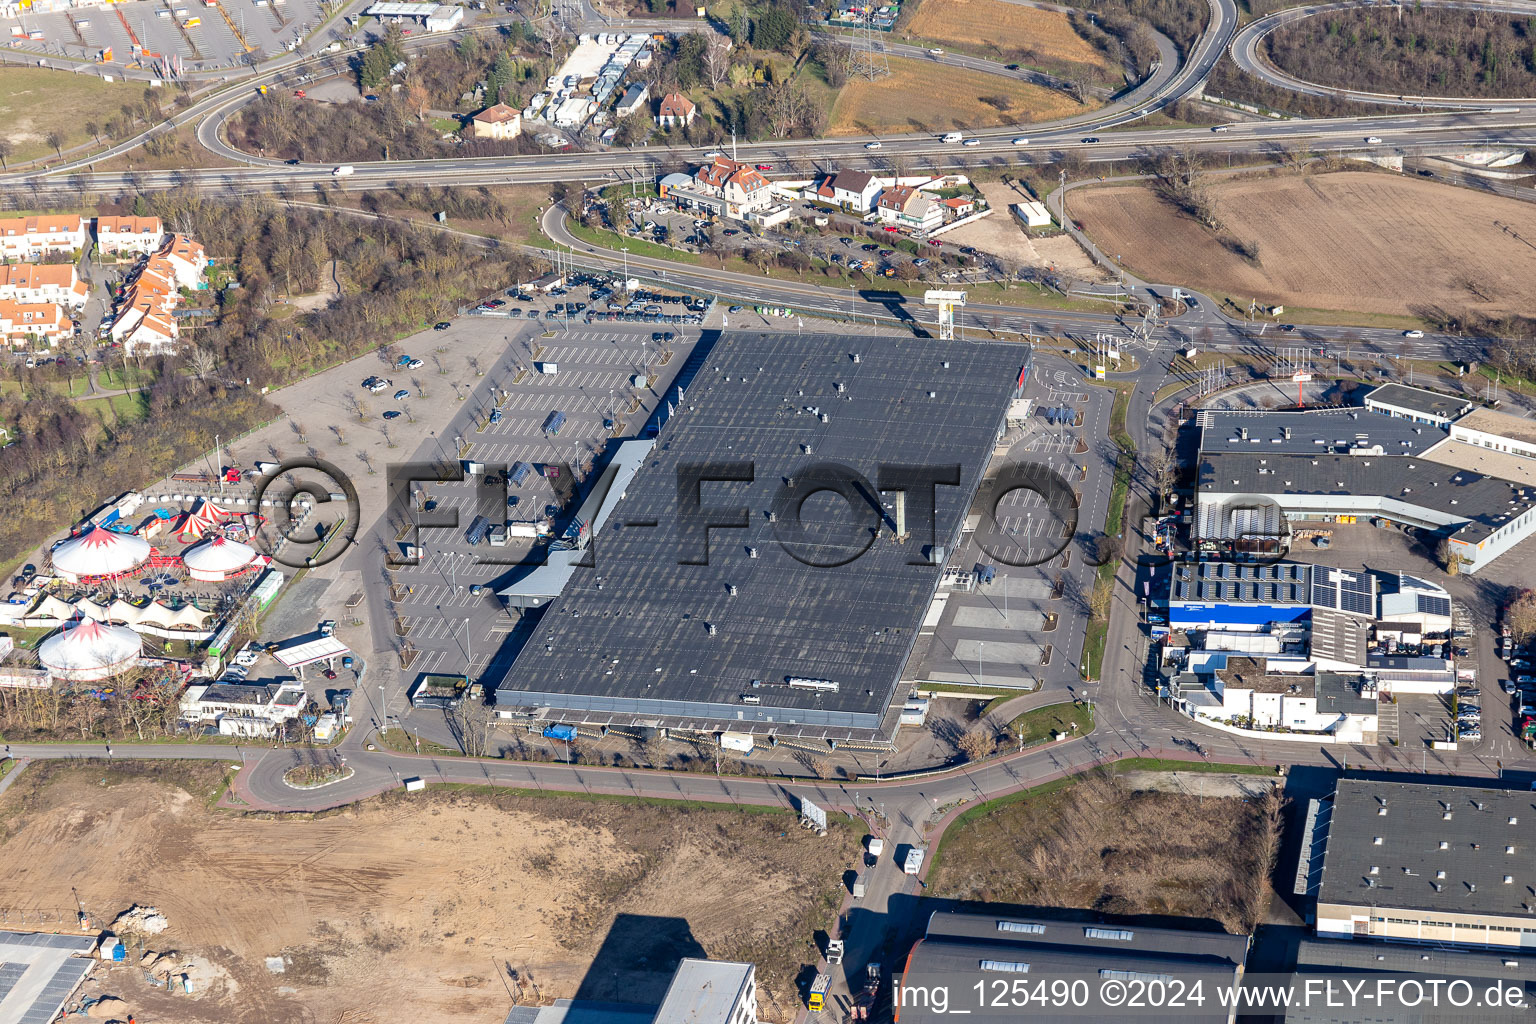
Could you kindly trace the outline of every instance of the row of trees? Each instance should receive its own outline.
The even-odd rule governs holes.
[[[1394,11],[1348,10],[1295,21],[1272,32],[1265,41],[1268,57],[1278,67],[1305,80],[1346,88],[1394,94],[1518,97],[1536,95],[1536,18],[1514,18],[1478,10],[1398,7]]]

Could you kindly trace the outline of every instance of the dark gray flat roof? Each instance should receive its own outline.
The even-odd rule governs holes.
[[[1449,436],[1443,428],[1414,422],[1363,408],[1328,408],[1294,412],[1226,410],[1202,410],[1198,415],[1201,452],[1235,452],[1297,454],[1344,451],[1361,446],[1380,445],[1387,454],[1416,455]]]
[[[1369,975],[1465,981],[1478,993],[1484,993],[1492,984],[1513,985],[1528,1005],[1532,1001],[1528,989],[1536,975],[1536,958],[1521,950],[1457,949],[1443,946],[1409,945],[1366,939],[1303,939],[1298,943],[1293,984],[1299,987],[1309,979],[1346,977],[1357,983]],[[1427,1004],[1414,1010],[1367,1010],[1337,1004],[1333,1005],[1292,1006],[1283,1017],[1287,1024],[1358,1024],[1363,1021],[1485,1024],[1490,1021],[1525,1020],[1530,1012],[1513,1010],[1503,1013],[1476,1003],[1458,1010],[1442,1000],[1436,1008]]]
[[[631,714],[761,724],[877,728],[936,586],[939,568],[922,562],[927,545],[913,495],[908,495],[910,541],[896,545],[888,524],[866,552],[837,567],[814,567],[795,559],[777,540],[794,518],[785,508],[768,517],[789,478],[804,487],[816,463],[843,463],[876,484],[880,463],[950,467],[960,485],[937,487],[937,543],[952,544],[983,472],[1027,352],[1018,346],[819,334],[729,335],[717,341],[595,545],[595,568],[577,570],[496,688],[498,705],[564,709],[576,715]],[[680,538],[702,552],[702,532],[679,524],[679,466],[737,460],[754,465],[754,482],[703,484],[703,506],[743,510],[747,527],[710,530],[707,565],[680,564]],[[802,518],[818,559],[830,560],[843,537],[861,544],[873,535],[865,526],[851,528],[850,501],[874,522],[867,500],[822,493],[804,502]],[[825,689],[791,688],[790,678],[826,681]],[[744,693],[761,703],[742,704]]]
[[[1087,978],[1174,975],[1231,983],[1245,960],[1249,941],[1246,935],[1091,921],[1068,921],[1031,916],[1017,907],[1001,905],[984,913],[934,912],[925,936],[910,952],[903,984],[914,985],[943,978],[955,992],[969,991],[976,981],[1038,980],[1042,976],[1069,975]],[[900,1013],[904,1024],[932,1024],[952,1018],[926,1006],[906,1005]],[[1219,1007],[1206,1015],[1194,1009],[1180,1014],[1183,1020],[1226,1020],[1226,1010]],[[1117,1021],[1168,1020],[1167,1016],[1142,1016],[1128,1010],[1113,1017]],[[981,1019],[999,1019],[990,1011]]]
[[[1463,398],[1442,395],[1428,390],[1397,384],[1386,384],[1375,387],[1366,398],[1366,402],[1380,403],[1426,415],[1453,419],[1471,407],[1472,403]]]
[[[1536,846],[1530,841],[1536,820],[1536,793],[1485,788],[1353,780],[1338,783],[1318,899],[1320,903],[1411,909],[1466,915],[1487,914],[1529,917],[1530,886],[1536,885]]]
[[[1400,456],[1300,455],[1206,454],[1198,466],[1200,492],[1281,495],[1318,495],[1386,497],[1468,521],[1455,536],[1476,544],[1536,503],[1536,489],[1421,458]]]

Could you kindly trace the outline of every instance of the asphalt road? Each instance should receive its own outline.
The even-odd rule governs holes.
[[[1374,4],[1364,5],[1357,0],[1342,0],[1335,3],[1317,4],[1287,9],[1255,20],[1242,28],[1231,43],[1231,54],[1238,67],[1259,80],[1290,92],[1381,105],[1420,108],[1484,109],[1508,107],[1526,102],[1521,100],[1394,94],[1331,87],[1308,82],[1280,70],[1259,53],[1265,37],[1278,28],[1323,13],[1369,6],[1389,17],[1393,8]],[[1414,0],[1414,7],[1502,12],[1524,17],[1536,16],[1536,3],[1513,0]],[[1401,4],[1394,1],[1393,7],[1401,8]]]

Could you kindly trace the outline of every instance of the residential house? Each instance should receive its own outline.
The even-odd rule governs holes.
[[[634,114],[648,104],[650,96],[648,84],[642,82],[631,84],[627,89],[616,108],[616,113],[619,118],[625,118]]]
[[[208,260],[201,244],[179,233],[171,237],[159,251],[158,255],[169,261],[174,281],[179,288],[194,289],[201,283],[208,264]]]
[[[661,102],[656,119],[657,124],[664,129],[679,125],[685,126],[691,124],[696,115],[697,109],[693,103],[679,93],[669,93]]]
[[[19,261],[36,260],[49,253],[76,254],[85,248],[87,239],[84,221],[78,214],[39,214],[41,215],[0,219],[0,258]]]
[[[876,204],[876,212],[882,222],[896,225],[914,232],[926,232],[943,224],[943,207],[934,199],[911,186],[896,185],[882,190]]]
[[[173,347],[180,332],[173,312],[181,300],[181,290],[194,288],[200,283],[208,262],[201,245],[194,240],[182,235],[173,235],[138,270],[118,302],[115,317],[109,329],[109,336],[123,345],[125,353],[131,355],[161,352]]]
[[[56,303],[20,303],[8,300],[0,300],[0,340],[13,346],[21,346],[45,340],[50,346],[73,328]]]
[[[153,253],[159,249],[164,235],[163,225],[159,217],[111,216],[98,216],[95,221],[97,247],[103,255],[128,255]]]
[[[519,111],[505,103],[498,103],[475,114],[472,119],[473,136],[478,139],[509,140],[519,136],[521,129],[521,115]]]
[[[836,205],[848,207],[862,214],[870,210],[880,189],[879,183],[875,177],[864,171],[847,170],[838,172],[829,182],[831,192],[830,199]]]
[[[767,179],[752,166],[721,156],[696,171],[692,178],[679,181],[677,175],[668,175],[663,180],[666,196],[683,209],[695,209],[739,220],[749,220],[761,214],[773,205],[773,189]]]
[[[751,165],[735,161],[722,156],[697,171],[694,176],[695,187],[710,190],[725,202],[724,215],[734,219],[749,219],[752,214],[765,209],[773,203],[772,187],[766,178]]]
[[[0,300],[9,300],[24,303],[56,303],[67,308],[76,309],[84,305],[88,294],[87,286],[79,280],[75,267],[70,264],[50,265],[18,265],[0,266]]]
[[[953,197],[938,201],[942,214],[947,222],[967,217],[975,212],[976,206],[974,199],[967,197]]]

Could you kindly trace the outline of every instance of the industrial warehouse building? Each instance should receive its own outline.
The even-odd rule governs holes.
[[[1536,422],[1487,410],[1473,410],[1467,401],[1400,385],[1385,385],[1369,393],[1364,408],[1274,412],[1201,411],[1196,420],[1200,434],[1195,538],[1203,552],[1270,555],[1287,551],[1295,521],[1334,523],[1372,522],[1379,526],[1413,528],[1445,542],[1467,573],[1482,568],[1536,532]]]
[[[1404,984],[1404,992],[1410,996],[1418,990],[1411,985],[1422,985],[1425,992],[1452,979],[1466,988],[1480,998],[1492,988],[1512,989],[1526,1006],[1536,1005],[1536,961],[1528,957],[1512,957],[1505,951],[1483,949],[1409,946],[1374,940],[1339,941],[1324,939],[1301,939],[1298,945],[1292,985],[1298,993],[1307,984],[1332,983],[1336,993],[1346,985],[1369,985],[1373,991],[1378,979]],[[1462,1012],[1446,1006],[1409,1011],[1361,1013],[1312,999],[1309,1004],[1288,1007],[1283,1018],[1286,1024],[1341,1024],[1346,1020],[1385,1020],[1482,1024],[1524,1021],[1530,1011],[1481,1005],[1475,1012]]]
[[[1307,815],[1296,890],[1317,897],[1316,925],[1319,938],[1364,938],[1442,945],[1522,948],[1536,945],[1536,845],[1532,841],[1532,826],[1536,821],[1536,799],[1531,792],[1477,787],[1343,779],[1330,799],[1311,803]]]
[[[1095,987],[1101,979],[1146,980],[1176,976],[1193,986],[1198,978],[1207,988],[1238,985],[1243,976],[1250,936],[1176,928],[1047,919],[1030,915],[1025,908],[995,905],[983,913],[940,911],[932,913],[924,937],[911,949],[898,995],[900,1024],[937,1024],[970,1007],[969,1017],[991,1020],[1003,1019],[997,1007],[977,1008],[973,986],[979,979],[991,993],[994,979],[1007,987],[1019,978],[1048,986],[1052,977],[1085,978]],[[1178,1014],[1181,1021],[1231,1021],[1236,1011],[1210,999],[1202,1009],[1191,1007]],[[1169,1021],[1166,1008],[1139,1014],[1130,1008],[1115,1011],[1114,1021]],[[944,1011],[923,995],[948,985],[950,999]],[[1017,1020],[1031,1015],[1014,1010]]]
[[[527,579],[563,577],[558,596],[544,602],[533,584],[516,580],[502,592],[510,603],[542,604],[542,617],[496,687],[495,706],[502,717],[713,732],[799,733],[834,739],[889,740],[901,711],[894,692],[1005,419],[1021,377],[1022,356],[1016,346],[793,333],[724,337],[705,355],[641,465],[601,512],[609,522],[585,568],[547,565]],[[901,493],[890,474],[896,465],[934,470],[947,484],[914,483]],[[700,512],[679,508],[680,495],[698,494]],[[679,483],[691,473],[718,479],[700,484]]]

